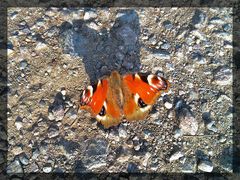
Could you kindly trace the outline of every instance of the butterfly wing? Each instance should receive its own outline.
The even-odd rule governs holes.
[[[152,106],[156,101],[163,91],[168,91],[170,85],[168,81],[162,77],[156,75],[136,74],[130,74],[123,76],[122,84],[124,97],[124,99],[123,112],[127,120],[131,121],[133,120],[137,120],[144,119],[148,114]]]
[[[116,103],[117,101],[117,95],[114,90],[113,92],[112,85],[112,81],[111,77],[106,79],[100,80],[98,81],[97,85],[93,86],[89,86],[81,93],[80,100],[80,109],[84,109],[88,111],[106,128],[108,128],[111,126],[118,125],[120,122],[120,108],[118,104]]]

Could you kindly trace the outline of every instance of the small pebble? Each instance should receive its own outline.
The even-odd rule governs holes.
[[[174,105],[168,102],[165,102],[164,104],[167,109],[171,109],[173,106]]]
[[[182,133],[181,129],[176,129],[174,132],[174,138],[176,139],[180,137],[181,135],[182,137]]]
[[[196,91],[192,90],[191,90],[189,94],[189,99],[194,100],[198,100],[199,99],[199,95]]]
[[[122,125],[120,125],[119,128],[119,137],[126,138],[127,137],[127,133],[124,126]]]
[[[163,26],[168,30],[172,29],[173,27],[172,23],[170,22],[172,21],[167,20],[163,22]]]
[[[232,30],[232,26],[229,24],[225,24],[221,27],[223,27],[224,31],[228,32],[228,31]]]
[[[64,69],[67,69],[68,65],[67,67],[67,64],[64,63],[63,66]]]
[[[52,112],[49,112],[48,116],[49,120],[54,120],[55,118]]]
[[[48,136],[49,138],[53,138],[59,135],[59,131],[58,127],[52,127],[50,128],[49,128],[48,132]]]
[[[47,166],[43,167],[43,172],[46,173],[50,173],[52,171],[52,167],[50,166]]]
[[[15,11],[9,14],[9,15],[12,20],[16,18],[18,14],[18,13],[19,12]]]
[[[56,121],[61,121],[63,118],[65,114],[65,113],[63,105],[58,105],[54,106],[53,110],[53,114]]]
[[[169,71],[171,71],[175,70],[174,65],[175,64],[170,63],[166,63],[166,66]]]
[[[39,169],[38,165],[34,162],[32,163],[30,163],[29,166],[29,172],[32,172],[30,173],[34,172],[38,172],[39,170]]]
[[[32,153],[32,159],[37,159],[37,157],[38,157],[40,153],[39,149],[35,149]]]
[[[182,90],[179,90],[178,95],[179,93],[179,96],[186,94],[186,92]]]
[[[10,163],[7,167],[7,173],[12,174],[22,174],[23,173],[23,169],[21,165],[21,164],[18,159],[15,159],[14,161]]]
[[[47,49],[47,45],[44,43],[40,42],[36,45],[35,50],[36,51],[40,51],[45,49],[46,47]]]
[[[77,117],[77,111],[73,108],[71,108],[67,111],[66,116],[72,119],[76,119]]]
[[[229,68],[224,66],[224,67],[219,68],[215,71],[214,76],[214,82],[216,82],[216,84],[221,85],[231,85],[232,83],[232,69]]]
[[[150,137],[152,132],[150,130],[146,129],[143,131],[144,135],[145,140],[146,139]]]
[[[203,41],[206,41],[206,35],[201,32],[197,30],[192,30],[191,33],[196,37]]]
[[[8,57],[11,57],[14,53],[15,51],[11,49],[7,49],[7,53]]]
[[[179,160],[181,164],[184,164],[186,160],[186,157],[184,156],[182,157],[180,157]]]
[[[150,156],[151,158],[151,153],[147,152],[144,157],[144,161],[143,159],[142,164],[144,167],[147,167]]]
[[[167,50],[172,46],[168,43],[164,43],[161,45],[161,49]]]
[[[217,132],[218,130],[215,125],[215,122],[213,121],[209,122],[207,125],[207,129],[214,132]]]
[[[182,108],[179,114],[179,119],[180,123],[179,127],[184,135],[196,135],[198,128],[198,123],[195,117],[191,114],[187,108],[183,108],[183,110]]]
[[[224,143],[226,141],[226,137],[222,135],[221,134],[219,141],[220,143]]]
[[[39,105],[43,107],[43,106],[47,105],[46,104],[45,100],[41,99],[39,102]]]
[[[200,171],[208,172],[212,172],[213,168],[213,166],[212,162],[205,160],[204,160],[200,161],[200,163],[198,165],[198,169],[202,170]]]
[[[21,121],[17,121],[16,123],[15,121],[15,125],[17,129],[18,130],[19,130],[23,127],[23,123]]]
[[[213,156],[213,151],[209,151],[208,154],[209,156]]]
[[[146,61],[152,61],[153,58],[161,60],[168,59],[170,59],[170,53],[166,51],[162,51],[164,50],[160,51],[159,51],[155,53],[150,54],[145,57],[146,58],[142,60]]]
[[[177,151],[179,152],[174,152],[176,153],[172,154],[169,160],[171,162],[177,160],[185,155],[184,154],[184,153],[180,151]]]
[[[28,165],[29,164],[29,160],[28,156],[24,153],[22,153],[19,157],[20,162],[24,165]]]
[[[15,146],[12,150],[12,152],[15,156],[20,154],[24,151],[23,150],[20,146]]]
[[[24,70],[28,65],[27,61],[26,60],[22,60],[20,63],[20,70]]]
[[[221,25],[225,23],[221,18],[218,17],[214,17],[210,19],[209,22],[211,24],[220,24]]]
[[[182,172],[187,173],[194,173],[196,172],[197,162],[195,158],[193,157],[186,157],[184,163],[180,166],[182,167],[181,170]]]
[[[62,88],[61,92],[64,97],[66,94],[66,89],[64,88]]]
[[[97,18],[97,16],[96,12],[92,11],[86,11],[84,15],[84,18],[83,18],[85,21],[91,19]]]
[[[53,9],[55,8],[51,8],[45,11],[45,13],[46,15],[52,17],[56,15],[57,10]]]

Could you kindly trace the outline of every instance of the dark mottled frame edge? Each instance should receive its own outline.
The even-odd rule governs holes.
[[[7,131],[7,8],[12,7],[89,7],[200,7],[198,8],[207,7],[233,7],[233,65],[234,63],[233,72],[233,108],[240,104],[235,98],[240,97],[240,87],[236,86],[240,84],[238,75],[240,71],[240,49],[239,45],[240,33],[237,33],[240,20],[239,13],[240,15],[240,2],[237,0],[231,0],[227,1],[221,0],[214,0],[210,2],[206,0],[185,0],[179,1],[147,0],[137,1],[139,0],[134,0],[130,2],[126,0],[109,0],[111,1],[104,0],[100,1],[86,0],[65,0],[60,2],[56,0],[37,0],[29,2],[22,0],[4,0],[1,2],[0,13],[0,51],[1,49],[0,58],[0,73],[1,77],[0,92],[0,121]],[[161,174],[163,173],[146,173],[142,174],[138,173],[131,174],[131,176],[136,176],[140,178],[159,179],[167,178],[172,179],[185,179],[200,178],[200,179],[221,177],[225,179],[233,179],[240,175],[240,155],[239,151],[240,143],[239,144],[240,136],[240,114],[238,108],[234,108],[233,123],[233,147],[234,157],[232,161],[233,169],[233,173],[226,173],[222,174],[218,173],[201,173],[195,174],[173,173]],[[40,173],[32,173],[41,179],[46,178],[54,179],[58,176],[64,179],[80,178],[89,179],[93,177],[97,177],[100,179],[106,179],[108,176],[112,179],[117,179],[121,177],[129,178],[129,174],[125,173],[84,173],[80,174],[70,173],[61,173],[63,174],[55,173],[46,174]],[[0,179],[9,179],[11,175],[7,174],[6,175],[7,151],[0,150],[4,155],[6,162],[0,165]],[[19,177],[27,177],[32,174],[19,174]]]

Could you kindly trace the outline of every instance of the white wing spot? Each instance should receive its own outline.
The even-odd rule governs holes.
[[[150,86],[150,90],[154,92],[155,90],[151,87]]]
[[[92,86],[88,86],[87,88],[90,92],[90,97],[94,96],[93,95],[93,87]]]
[[[147,79],[150,86],[154,87],[154,88],[158,89],[158,87],[152,83],[152,79],[156,76],[152,75],[148,75]]]
[[[135,78],[142,79],[140,77],[136,72],[135,77]]]
[[[104,106],[107,111],[107,105],[105,100],[104,102]]]
[[[138,99],[141,97],[136,93],[134,96],[135,103],[138,104]]]
[[[108,119],[106,118],[108,117],[104,116],[97,115],[96,118],[101,121],[106,121]]]

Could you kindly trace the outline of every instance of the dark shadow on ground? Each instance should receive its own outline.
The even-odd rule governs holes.
[[[117,17],[112,27],[109,31],[106,29],[94,30],[96,29],[90,28],[92,24],[96,24],[94,18],[86,21],[82,20],[75,20],[71,23],[65,22],[61,25],[60,30],[60,39],[65,53],[75,56],[82,56],[86,72],[90,78],[91,83],[95,82],[100,78],[106,75],[110,75],[113,70],[117,70],[122,74],[140,71],[140,61],[139,56],[140,50],[139,37],[140,33],[139,18],[137,14],[134,10],[126,10],[121,10],[117,13]]]

